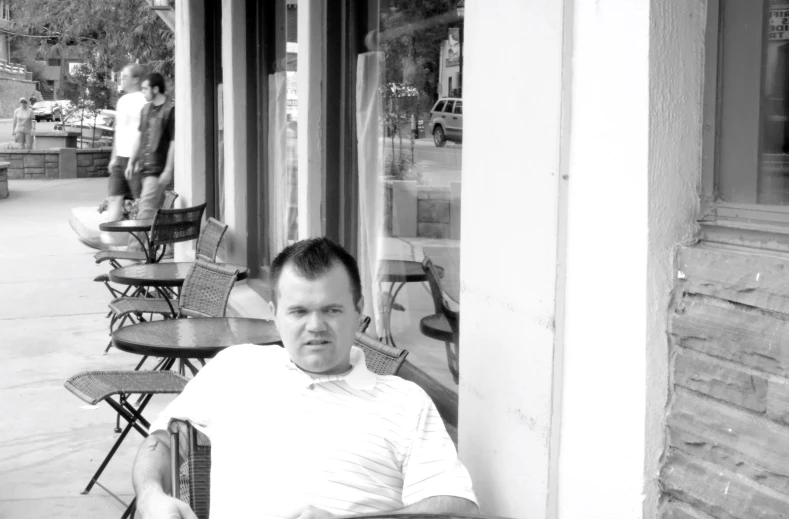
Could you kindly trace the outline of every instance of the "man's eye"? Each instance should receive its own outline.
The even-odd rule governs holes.
[[[303,315],[307,312],[305,310],[301,309],[294,309],[296,310],[291,310],[291,314],[296,315]]]
[[[329,313],[334,315],[343,313],[342,312],[342,309],[338,308],[331,308],[329,311]]]

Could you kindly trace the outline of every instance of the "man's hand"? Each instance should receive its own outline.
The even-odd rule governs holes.
[[[158,179],[158,184],[161,188],[165,188],[169,185],[172,180],[173,176],[173,171],[165,171],[161,173]]]
[[[322,509],[309,505],[305,505],[291,512],[290,514],[286,515],[284,519],[331,519],[338,516],[336,516]]]
[[[159,490],[152,490],[143,494],[138,501],[138,511],[142,519],[197,519],[197,517],[187,504],[166,494]]]
[[[127,180],[131,180],[134,172],[135,161],[134,163],[130,158],[125,171],[125,176]]]

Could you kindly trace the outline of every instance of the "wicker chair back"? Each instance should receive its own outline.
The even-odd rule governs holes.
[[[179,302],[179,316],[196,317],[224,317],[229,296],[239,271],[225,266],[198,259],[188,272],[181,290]]]
[[[228,228],[227,225],[211,217],[209,217],[206,223],[201,229],[196,248],[196,258],[207,261],[214,262],[222,239]]]
[[[211,447],[209,438],[195,429],[189,422],[173,419],[169,427],[171,438],[171,479],[173,489],[178,488],[178,498],[189,504],[198,519],[207,519],[210,507],[210,485]],[[364,351],[366,364],[369,370],[379,375],[396,375],[408,354],[406,350],[387,345],[357,331],[354,344]]]
[[[197,239],[200,232],[200,226],[206,203],[197,206],[178,209],[159,209],[154,218],[151,233],[151,241],[154,247],[159,247],[163,245],[192,240]]]
[[[161,208],[164,209],[173,209],[175,201],[179,195],[173,191],[167,191],[165,197],[164,201]]]

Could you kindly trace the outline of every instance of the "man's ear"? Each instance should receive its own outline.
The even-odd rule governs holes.
[[[365,297],[361,296],[358,301],[356,307],[358,313],[361,314],[363,313],[364,305],[364,298]]]
[[[276,306],[273,300],[269,302],[269,308],[273,316],[274,315],[275,317],[276,313]]]

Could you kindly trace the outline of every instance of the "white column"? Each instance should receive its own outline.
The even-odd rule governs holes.
[[[204,6],[202,2],[190,2],[186,0],[177,0],[175,11],[176,36],[175,57],[175,69],[176,81],[175,98],[177,102],[176,116],[175,165],[175,189],[179,196],[176,202],[176,207],[188,207],[205,202],[206,167],[204,149],[213,143],[206,142],[205,119],[203,115],[205,110],[206,82],[205,71],[206,67],[204,50],[207,44],[204,35]],[[195,241],[175,244],[175,259],[181,261],[189,259],[195,246]]]
[[[256,116],[247,112],[246,101],[247,97],[246,78],[247,74],[246,21],[246,8],[244,0],[222,0],[222,59],[224,99],[224,164],[225,222],[229,227],[224,239],[227,246],[227,256],[226,261],[246,265],[248,260],[247,250],[248,236],[247,207],[248,194],[247,189],[247,145],[248,139],[257,137],[247,133],[247,118]]]
[[[534,519],[545,518],[549,500],[554,384],[560,377],[560,363],[556,364],[557,284],[560,263],[559,218],[564,202],[561,185],[563,9],[562,2],[540,2],[532,0],[467,0],[465,4],[464,123],[461,235],[461,296],[459,454],[469,469],[485,514]]]
[[[321,211],[322,197],[322,184],[325,167],[325,130],[323,116],[323,102],[338,102],[323,99],[324,44],[325,24],[324,17],[326,0],[313,0],[299,4],[297,25],[298,37],[298,62],[297,77],[299,104],[298,127],[298,218],[299,238],[303,239],[322,235]]]
[[[651,231],[649,214],[652,201],[649,190],[650,0],[575,0],[573,13],[571,138],[570,142],[563,392],[558,474],[558,518],[629,519],[644,517],[645,451],[646,439],[647,315],[666,310],[648,295],[648,235]],[[671,218],[671,214],[655,214],[657,218]]]

